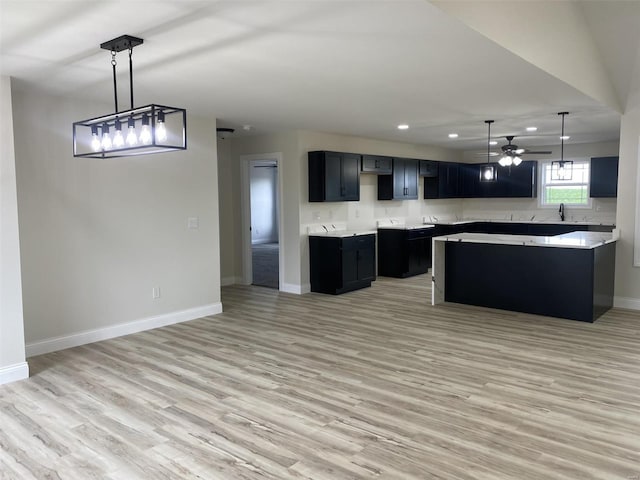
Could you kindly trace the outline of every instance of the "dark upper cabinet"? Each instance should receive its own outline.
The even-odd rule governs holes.
[[[598,198],[617,197],[618,171],[618,165],[619,157],[615,156],[609,157],[599,157],[591,158],[590,179],[590,197]]]
[[[460,164],[451,162],[441,162],[438,171],[438,198],[455,198],[459,197],[459,176]]]
[[[308,152],[309,176],[309,202],[354,201],[359,201],[359,180],[361,156],[357,154],[323,151]]]
[[[478,196],[480,188],[480,164],[459,164],[459,183],[458,196],[464,198],[474,198]]]
[[[418,199],[418,160],[413,159],[393,158],[393,171],[392,175],[382,175],[378,176],[378,200],[395,200]]]
[[[537,179],[538,161],[523,161],[520,165],[511,167],[505,179],[507,184],[506,192],[506,196],[513,198],[519,197],[522,198],[533,198],[537,197]]]
[[[523,161],[519,166],[502,167],[496,164],[496,173],[497,177],[496,181],[479,182],[479,191],[477,196],[481,198],[533,198],[537,196],[537,161]]]
[[[424,177],[438,177],[438,163],[440,162],[429,160],[419,160],[419,176]]]
[[[373,155],[362,155],[361,171],[364,173],[371,173],[388,175],[392,174],[392,157],[381,156]]]

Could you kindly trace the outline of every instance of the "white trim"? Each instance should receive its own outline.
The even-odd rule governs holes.
[[[288,293],[297,294],[302,294],[309,293],[311,290],[310,284],[300,285],[294,284],[282,283],[281,286],[280,291]]]
[[[148,317],[134,321],[97,329],[82,331],[68,335],[55,337],[26,344],[26,356],[30,357],[100,341],[153,329],[216,314],[222,313],[222,303],[218,302],[210,304],[156,316]]]
[[[20,363],[11,365],[4,367],[0,367],[0,385],[5,384],[16,381],[25,379],[29,377],[29,368],[27,362],[22,362]]]
[[[614,299],[614,307],[619,308],[635,310],[640,310],[640,299],[636,298],[623,297],[615,296]]]
[[[242,277],[234,276],[229,276],[231,277],[227,277],[221,278],[221,286],[227,286],[231,285],[240,284],[242,283]]]
[[[278,229],[279,257],[279,287],[280,291],[289,291],[284,289],[285,254],[284,239],[284,229],[281,211],[283,203],[283,157],[281,152],[273,152],[275,153],[254,154],[240,155],[241,167],[241,211],[242,233],[241,239],[243,267],[242,269],[243,275],[240,284],[250,285],[252,282],[252,254],[250,229],[251,225],[250,186],[250,171],[249,166],[251,162],[260,161],[275,161],[277,168],[278,175],[277,184],[277,200],[276,204]]]

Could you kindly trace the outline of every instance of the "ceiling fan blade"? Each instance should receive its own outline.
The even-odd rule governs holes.
[[[478,156],[487,156],[487,152],[486,151],[484,152],[475,152],[474,154]],[[490,151],[489,156],[497,156],[501,154],[500,152],[491,152]]]
[[[552,154],[552,151],[534,151],[526,150],[522,153],[527,154]]]

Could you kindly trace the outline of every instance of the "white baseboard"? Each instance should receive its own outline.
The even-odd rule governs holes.
[[[121,336],[170,325],[211,315],[222,313],[222,302],[216,303],[141,319],[134,321],[97,329],[83,331],[63,336],[55,337],[31,343],[26,344],[26,353],[27,357],[48,353]]]
[[[621,297],[615,296],[614,299],[614,307],[621,308],[625,309],[640,310],[640,299],[634,298],[625,297]]]
[[[280,291],[288,293],[299,294],[310,293],[310,284],[303,285],[291,284],[283,283],[280,288]]]
[[[25,379],[29,377],[29,368],[27,362],[22,362],[20,363],[3,367],[0,367],[0,385],[16,381]]]
[[[221,278],[221,286],[226,286],[243,283],[242,282],[242,277],[233,276],[229,277],[225,277]]]

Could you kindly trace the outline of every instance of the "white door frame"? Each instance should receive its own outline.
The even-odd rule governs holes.
[[[282,169],[282,153],[277,152],[273,153],[240,155],[241,169],[241,207],[242,239],[241,237],[243,273],[242,283],[249,286],[252,282],[252,255],[251,232],[250,175],[250,166],[252,161],[275,161],[277,168],[277,174],[276,217],[278,233],[279,257],[279,290],[282,290],[284,283],[284,241],[283,223],[281,217],[283,176]]]

